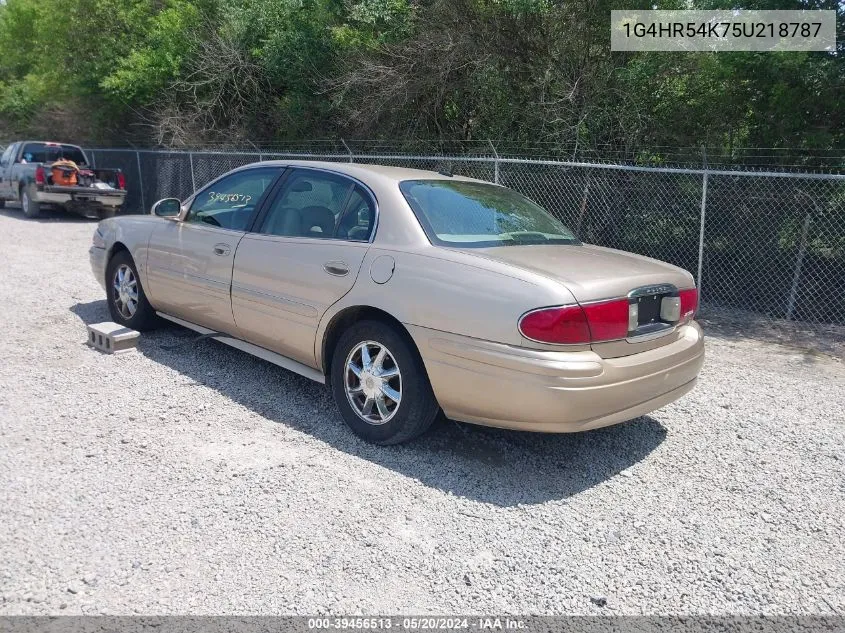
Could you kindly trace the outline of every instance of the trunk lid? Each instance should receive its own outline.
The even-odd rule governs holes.
[[[679,267],[640,255],[592,245],[524,245],[469,249],[463,252],[515,266],[558,281],[568,289],[579,303],[626,297],[633,289],[647,289],[670,284],[679,289],[692,288],[695,284],[691,274]],[[644,337],[638,341],[633,338],[617,341],[593,343],[591,348],[605,358],[620,357],[653,349],[677,340],[679,333],[676,327],[657,337]]]
[[[644,256],[592,245],[526,245],[468,249],[465,252],[516,266],[557,280],[564,284],[580,303],[626,296],[631,290],[645,286],[661,284],[672,284],[679,288],[689,288],[695,286],[691,274],[681,268]]]

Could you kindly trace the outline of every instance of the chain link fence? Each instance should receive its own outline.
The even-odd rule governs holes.
[[[388,153],[355,153],[344,145],[319,152],[273,151],[234,152],[220,151],[89,150],[97,166],[119,167],[125,171],[130,192],[123,213],[146,213],[153,202],[164,197],[184,198],[218,176],[239,166],[262,160],[307,159],[392,165],[432,170],[447,168],[454,173],[499,183],[526,194],[558,217],[585,242],[636,252],[681,266],[694,274],[700,289],[704,315],[723,325],[741,321],[747,327],[754,322],[770,332],[788,324],[791,339],[797,330],[812,338],[822,332],[845,341],[845,175],[653,167],[501,157],[494,155],[404,155]]]

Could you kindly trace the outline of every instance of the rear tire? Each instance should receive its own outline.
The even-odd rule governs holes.
[[[40,203],[32,199],[30,188],[24,187],[21,191],[21,207],[25,216],[32,219],[39,218],[41,207]]]
[[[391,325],[377,321],[362,321],[353,325],[342,334],[333,353],[330,381],[334,399],[346,424],[362,439],[380,445],[391,445],[408,441],[424,433],[436,419],[439,408],[421,358],[407,335]]]
[[[3,209],[5,206],[6,202],[4,199],[0,199],[0,209]]]
[[[137,269],[131,256],[128,251],[122,250],[113,255],[109,261],[106,270],[106,284],[108,308],[114,322],[129,328],[140,331],[145,331],[153,329],[158,325],[158,318],[154,309],[148,301],[138,276]]]
[[[112,218],[116,215],[116,208],[106,208],[100,209],[97,213],[97,218],[100,220]]]

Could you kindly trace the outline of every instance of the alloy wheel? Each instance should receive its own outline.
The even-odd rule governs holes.
[[[348,355],[344,370],[344,384],[347,397],[353,409],[360,418],[372,426],[384,424],[394,417],[400,406],[402,393],[402,381],[400,369],[393,355],[385,345],[375,341],[365,341],[355,346]]]
[[[133,271],[127,264],[121,264],[116,271],[113,280],[113,299],[115,307],[122,316],[127,319],[131,319],[137,310],[138,304],[138,289],[137,280]]]

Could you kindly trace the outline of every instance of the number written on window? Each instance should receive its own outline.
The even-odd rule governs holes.
[[[247,206],[254,197],[251,195],[236,193],[222,193],[211,191],[208,194],[210,202],[215,203],[215,202],[220,203],[224,202],[233,204],[237,206]]]

